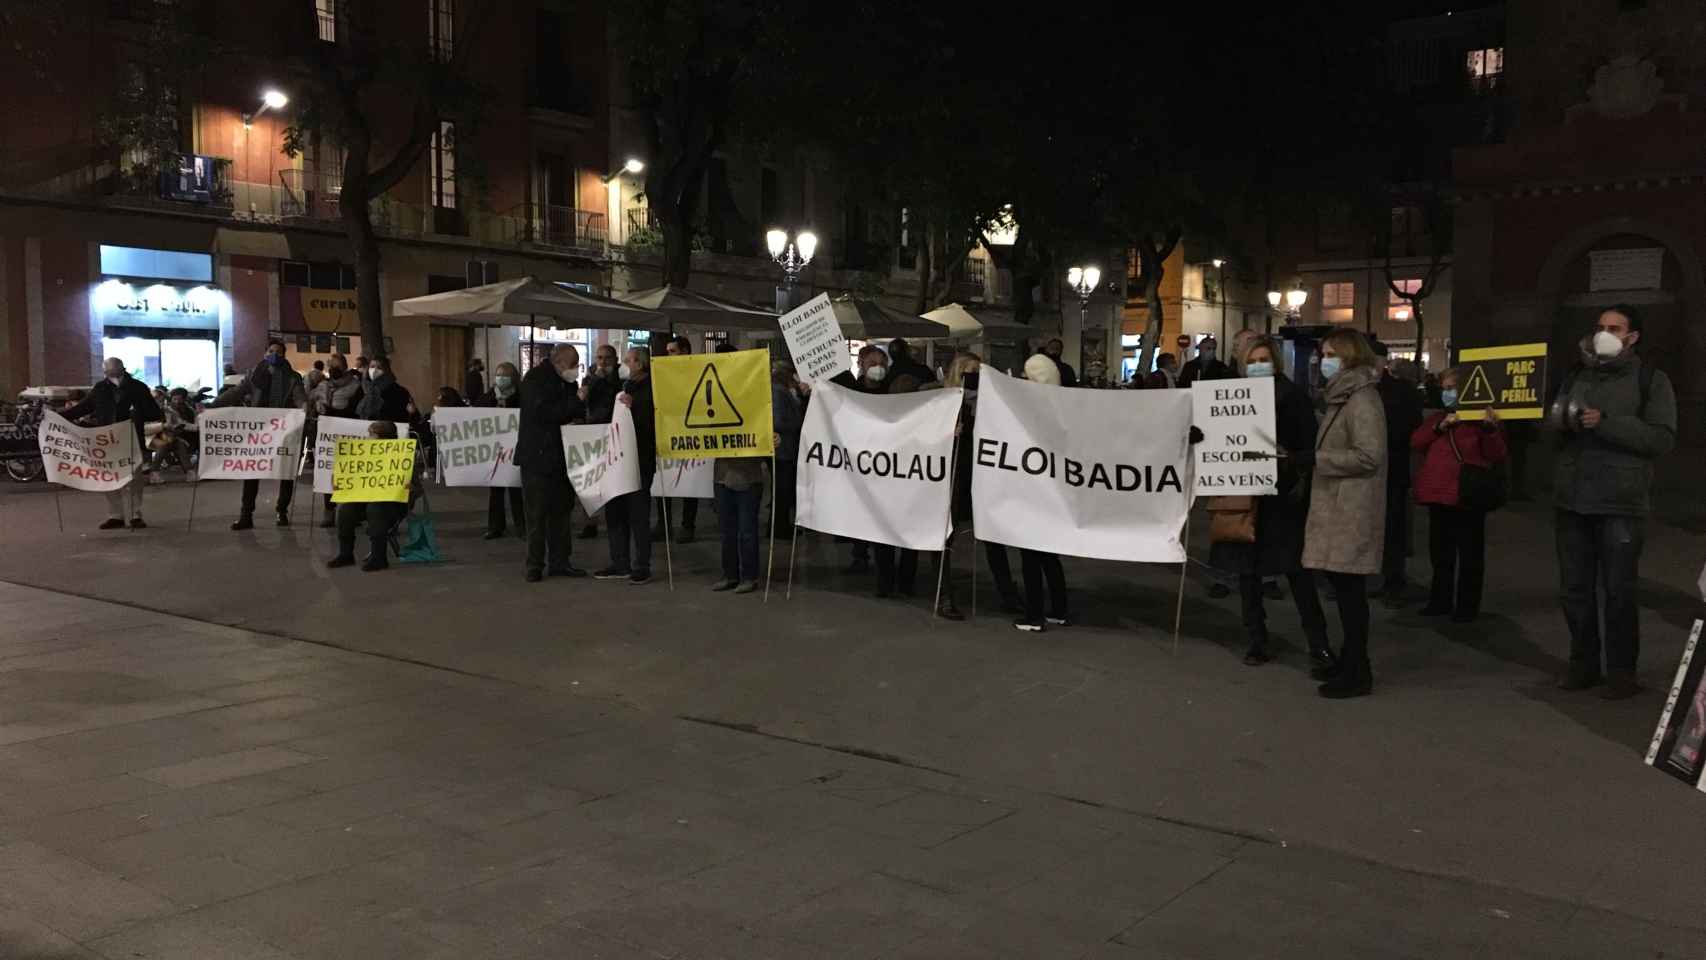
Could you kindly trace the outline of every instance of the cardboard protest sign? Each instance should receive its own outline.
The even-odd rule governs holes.
[[[800,307],[782,316],[779,322],[799,378],[811,382],[824,381],[849,369],[848,347],[827,294],[820,294]]]
[[[75,425],[54,411],[46,410],[37,432],[37,439],[48,480],[78,490],[104,492],[117,490],[132,482],[139,467],[141,454],[133,423],[127,420],[101,427],[83,427]]]
[[[713,496],[714,480],[714,468],[711,460],[701,458],[685,459],[672,459],[659,457],[650,490],[651,496],[687,498],[709,498]]]
[[[1495,347],[1463,349],[1459,354],[1459,362],[1470,368],[1460,385],[1457,408],[1461,420],[1482,420],[1487,409],[1494,409],[1503,420],[1542,419],[1545,409],[1548,344],[1532,343]]]
[[[705,458],[771,456],[775,447],[769,373],[770,355],[767,350],[749,350],[724,353],[653,358],[652,375],[658,457]]]
[[[333,467],[334,488],[331,495],[334,503],[396,502],[407,504],[415,466],[416,439],[357,439],[339,438],[336,443]]]
[[[963,391],[952,389],[893,395],[867,395],[827,383],[815,390],[803,426],[798,464],[796,523],[813,530],[916,550],[941,551],[950,523],[954,437]]]
[[[436,436],[440,473],[446,486],[521,487],[520,472],[513,459],[519,427],[519,410],[498,408],[457,408],[439,407],[433,411],[432,426]]]
[[[333,474],[337,439],[368,439],[369,421],[357,419],[322,416],[316,420],[316,441],[314,453],[313,488],[315,493],[326,494],[335,492]],[[408,423],[396,423],[398,438],[407,438],[410,432]]]
[[[1645,758],[1647,764],[1706,792],[1706,657],[1696,656],[1702,630],[1706,622],[1694,620],[1673,683]]]
[[[201,411],[196,420],[201,446],[198,474],[199,480],[294,480],[300,470],[306,413],[298,409],[235,407]]]
[[[1186,559],[1180,534],[1194,495],[1187,485],[1191,394],[1181,390],[1110,391],[1065,389],[1014,379],[984,366],[978,393],[972,468],[974,522],[979,539],[1051,553],[1116,560],[1177,563]]]
[[[1278,474],[1274,382],[1270,376],[1238,379],[1201,381],[1192,383],[1193,423],[1203,434],[1203,439],[1192,447],[1195,471],[1195,486],[1197,495],[1263,496],[1277,493]]]
[[[590,516],[598,513],[606,503],[617,497],[640,489],[638,451],[632,415],[627,405],[618,404],[610,424],[561,426],[566,467],[569,479],[582,505]]]

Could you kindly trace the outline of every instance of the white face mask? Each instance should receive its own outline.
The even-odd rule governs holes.
[[[1617,356],[1624,350],[1624,344],[1621,338],[1614,334],[1603,330],[1595,332],[1592,342],[1593,348],[1596,355],[1602,358],[1609,359]]]
[[[617,377],[621,380],[625,381],[631,379],[632,375],[632,371],[628,364],[624,362],[617,367]]]
[[[125,376],[125,371],[120,371],[115,373],[111,372],[107,373],[106,377],[108,380],[116,385],[122,382]]]
[[[886,376],[886,367],[878,365],[867,368],[866,375],[867,379],[874,383],[882,381]]]
[[[368,371],[370,380],[378,380],[382,375],[381,369],[375,366],[369,366]]]
[[[559,374],[563,380],[572,383],[579,379],[580,373],[580,367],[578,365],[568,368],[559,370]]]

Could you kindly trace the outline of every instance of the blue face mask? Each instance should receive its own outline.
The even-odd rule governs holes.
[[[1329,380],[1336,376],[1340,371],[1342,367],[1342,362],[1341,358],[1335,356],[1323,357],[1320,363],[1320,372],[1323,378]]]
[[[1246,374],[1250,377],[1271,377],[1274,373],[1274,367],[1271,362],[1263,361],[1259,361],[1246,364]]]
[[[1455,388],[1441,389],[1441,398],[1443,406],[1447,408],[1456,407],[1459,395],[1459,391]]]

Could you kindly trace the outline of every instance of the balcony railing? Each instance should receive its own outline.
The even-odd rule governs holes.
[[[510,209],[504,216],[505,241],[586,253],[598,256],[604,255],[608,237],[607,218],[603,213],[547,204],[522,204]]]
[[[279,216],[285,220],[296,219],[335,223],[341,220],[340,198],[342,193],[341,174],[297,169],[279,171],[281,189],[279,203]],[[369,201],[370,222],[377,233],[395,237],[414,237],[433,232],[422,207],[383,196]]]
[[[206,155],[172,153],[164,155],[158,162],[135,162],[115,176],[112,181],[114,195],[129,201],[159,201],[229,211],[232,205],[231,159]]]

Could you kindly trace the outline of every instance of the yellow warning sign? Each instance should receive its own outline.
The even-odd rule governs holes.
[[[1531,343],[1502,346],[1464,349],[1459,354],[1459,362],[1474,365],[1467,379],[1460,385],[1459,416],[1465,420],[1483,419],[1487,409],[1496,410],[1503,419],[1540,419],[1544,413],[1548,343]]]
[[[768,350],[759,349],[716,354],[653,358],[652,380],[658,455],[672,458],[704,458],[770,456],[774,449]]]

